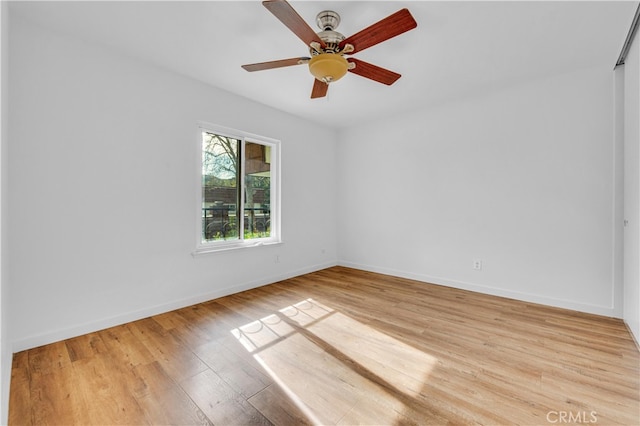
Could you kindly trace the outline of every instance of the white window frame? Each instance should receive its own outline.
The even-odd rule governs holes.
[[[197,255],[235,249],[261,246],[281,243],[280,219],[281,215],[280,188],[280,141],[275,139],[205,122],[198,122],[197,129],[197,156],[196,233],[196,248],[192,255]],[[270,182],[270,221],[271,237],[244,240],[244,225],[240,224],[240,239],[202,242],[202,201],[202,132],[211,133],[239,140],[241,142],[242,162],[240,177],[240,183],[243,194],[245,185],[244,160],[245,144],[249,142],[269,146],[271,151]],[[240,196],[239,212],[244,212],[244,196]],[[240,221],[244,221],[243,215]]]

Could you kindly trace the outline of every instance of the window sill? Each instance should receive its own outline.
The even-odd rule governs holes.
[[[194,251],[191,254],[194,258],[214,253],[233,250],[275,245],[282,244],[282,241],[275,239],[265,239],[267,240],[251,241],[246,241],[222,242],[205,245],[199,247]]]

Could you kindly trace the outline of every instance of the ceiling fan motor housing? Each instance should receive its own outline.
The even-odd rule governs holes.
[[[318,26],[322,31],[317,33],[320,38],[327,45],[323,52],[318,52],[311,48],[311,54],[313,55],[323,53],[339,53],[339,43],[345,39],[345,36],[335,30],[340,22],[340,17],[338,13],[328,10],[326,10],[319,13],[316,18],[316,22]]]
[[[340,21],[340,17],[338,13],[328,10],[326,10],[319,13],[316,18],[316,22],[318,27],[322,30],[333,30],[338,27]]]

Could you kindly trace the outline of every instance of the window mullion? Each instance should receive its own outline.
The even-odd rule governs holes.
[[[237,165],[238,163],[237,172],[237,182],[241,182],[238,186],[239,213],[237,212],[239,228],[238,233],[241,241],[244,240],[244,233],[245,225],[244,221],[245,213],[245,191],[244,160],[245,145],[246,141],[244,136],[241,141],[237,156]]]

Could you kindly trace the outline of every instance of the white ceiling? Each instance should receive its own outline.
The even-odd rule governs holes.
[[[409,9],[418,23],[418,28],[358,53],[355,57],[403,74],[393,86],[386,86],[350,73],[330,86],[327,98],[309,99],[313,80],[305,65],[249,73],[239,67],[243,64],[309,55],[305,45],[257,1],[135,2],[113,1],[35,2],[17,1],[10,3],[10,12],[60,32],[79,37],[281,110],[338,128],[441,103],[536,78],[590,66],[614,66],[632,21],[638,2],[592,1],[472,2],[400,1],[290,1],[292,5],[315,31],[315,14],[326,9],[338,11],[342,19],[338,31],[348,36],[404,7]]]

